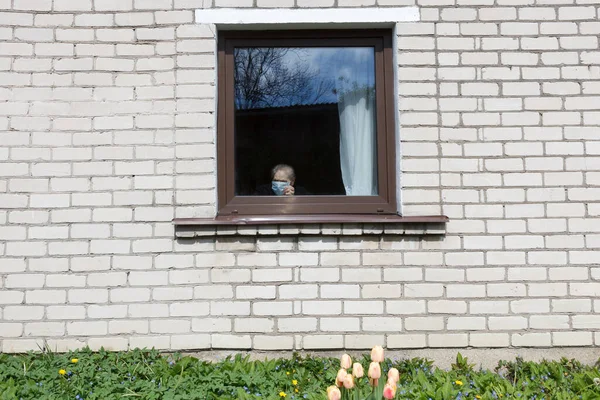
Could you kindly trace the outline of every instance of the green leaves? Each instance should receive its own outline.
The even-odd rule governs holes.
[[[135,400],[324,400],[326,388],[334,382],[340,361],[334,358],[302,357],[296,354],[290,359],[252,361],[246,356],[237,355],[211,363],[180,354],[163,355],[153,350],[139,350],[115,353],[102,350],[98,352],[84,350],[65,354],[47,352],[15,356],[0,354],[0,400],[28,399],[43,400],[71,399],[102,400],[130,399]],[[466,358],[459,354],[450,370],[434,368],[431,361],[417,358],[397,361],[387,360],[382,364],[385,372],[393,366],[400,371],[400,380],[397,392],[397,399],[439,400],[472,399],[495,400],[516,399],[591,400],[600,398],[600,372],[596,368],[584,366],[576,360],[544,361],[537,363],[519,359],[509,362],[500,362],[494,371],[475,371]],[[381,399],[386,376],[382,376],[373,394],[366,377],[356,381],[356,388],[344,394],[348,400]],[[369,357],[355,357],[368,370]],[[61,368],[68,372],[63,377],[57,373]],[[285,398],[280,397],[279,393],[285,393]]]

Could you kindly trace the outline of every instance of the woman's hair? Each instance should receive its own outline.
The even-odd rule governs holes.
[[[271,179],[273,179],[276,173],[280,171],[285,171],[292,182],[296,179],[294,168],[286,164],[279,164],[275,166],[274,166],[271,171]]]

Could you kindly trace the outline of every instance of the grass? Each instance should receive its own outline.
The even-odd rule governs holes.
[[[325,400],[325,389],[334,383],[340,361],[333,358],[303,357],[296,355],[290,359],[253,361],[239,355],[212,363],[179,355],[163,355],[153,350],[137,350],[126,352],[115,352],[82,350],[65,354],[42,352],[19,355],[0,355],[0,400],[10,399],[63,400],[160,399],[171,400],[252,399],[284,400],[294,399]],[[431,361],[421,359],[386,361],[382,364],[384,373],[393,366],[399,370],[401,376],[396,395],[397,399],[441,400],[452,399],[524,399],[583,400],[600,399],[600,373],[595,366],[586,366],[574,360],[527,362],[520,359],[509,362],[500,362],[494,371],[476,369],[458,354],[456,363],[448,370],[436,369]],[[367,371],[370,360],[365,356],[358,359]],[[367,377],[357,383],[367,389]]]

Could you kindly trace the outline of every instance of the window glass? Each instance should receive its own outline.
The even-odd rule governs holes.
[[[235,133],[235,193],[242,196],[318,195],[374,196],[378,194],[377,176],[375,78],[375,50],[371,47],[252,47],[236,47],[234,51]]]

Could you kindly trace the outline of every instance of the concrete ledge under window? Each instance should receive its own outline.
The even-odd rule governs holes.
[[[418,236],[429,235],[445,235],[448,216],[421,216],[405,217],[394,215],[289,215],[287,216],[224,216],[213,218],[203,218],[177,219],[173,220],[175,227],[175,234],[177,238],[186,239],[197,237],[218,236],[230,236],[241,235],[245,236],[288,235],[414,235]]]

